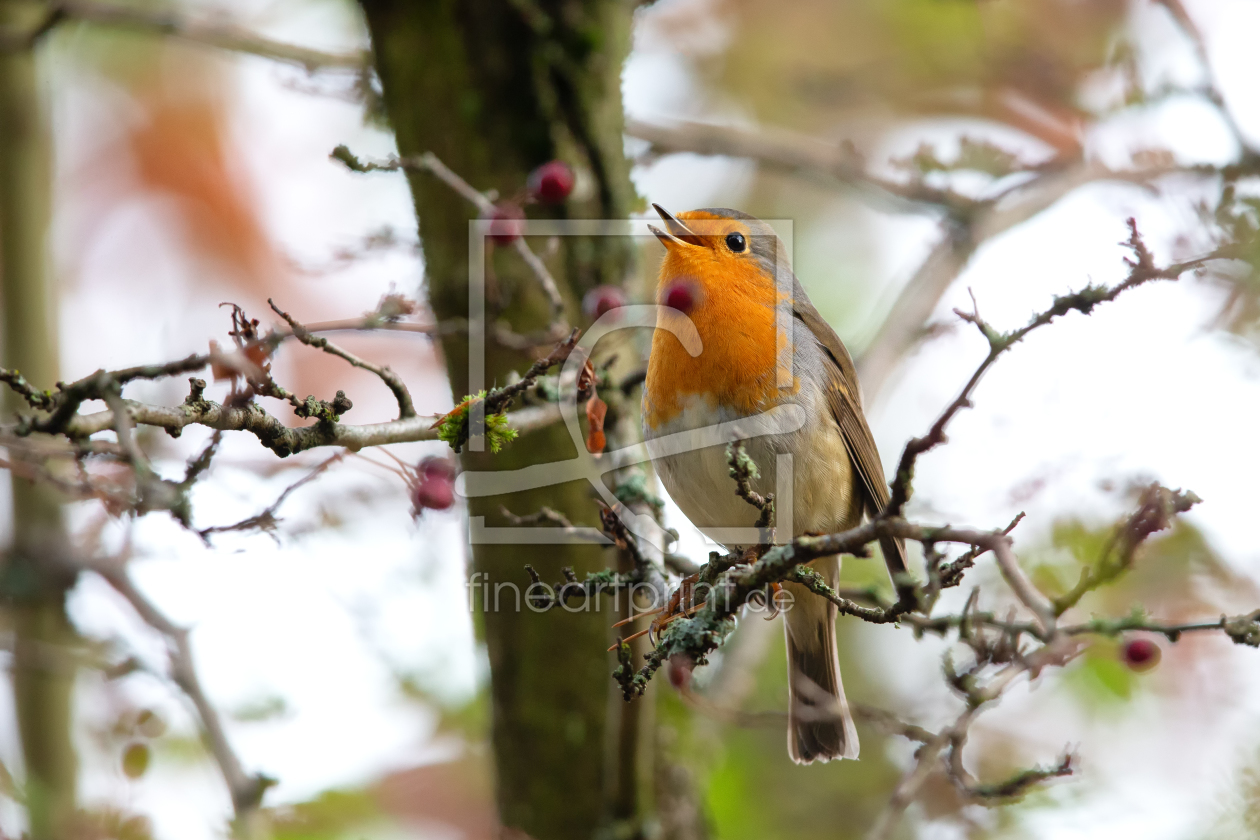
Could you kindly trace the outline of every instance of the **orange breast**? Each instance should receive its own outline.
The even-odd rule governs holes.
[[[734,259],[708,248],[670,248],[662,265],[658,289],[658,299],[674,282],[693,282],[700,293],[689,315],[702,341],[702,352],[693,358],[674,334],[659,328],[654,331],[645,389],[644,420],[654,430],[669,422],[698,394],[715,408],[722,407],[745,415],[774,406],[782,395],[796,389],[781,392],[777,386],[776,363],[779,345],[790,337],[776,336],[775,313],[776,291],[773,279],[764,277],[753,260]]]

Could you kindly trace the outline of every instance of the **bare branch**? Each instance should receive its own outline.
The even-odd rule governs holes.
[[[1208,622],[1168,623],[1152,620],[1139,612],[1123,618],[1111,619],[1096,617],[1082,624],[1061,627],[1060,632],[1065,635],[1082,635],[1087,634],[1113,637],[1129,632],[1140,631],[1161,634],[1171,642],[1177,642],[1183,633],[1222,630],[1237,644],[1260,647],[1260,610],[1232,617],[1222,615],[1219,620]]]
[[[494,435],[504,437],[504,430],[496,427],[494,419],[518,396],[535,385],[538,379],[551,367],[566,360],[576,345],[580,332],[574,329],[565,340],[560,342],[546,355],[534,362],[523,377],[515,382],[489,392],[470,396],[433,424],[439,438],[449,443],[457,454],[472,435],[484,434],[491,443],[491,451],[497,451]],[[516,436],[513,432],[505,437],[509,440]]]
[[[353,366],[369,371],[381,379],[394,395],[399,407],[399,419],[403,420],[416,416],[412,399],[406,386],[398,375],[387,366],[382,366],[366,361],[322,337],[315,335],[287,312],[281,309],[269,298],[268,303],[274,311],[288,323],[294,337],[302,343],[343,359]]]
[[[573,329],[566,340],[561,341],[546,355],[534,362],[526,372],[518,381],[492,391],[485,397],[485,409],[487,414],[498,413],[510,405],[515,398],[533,386],[544,373],[551,368],[566,361],[576,345],[580,334],[579,330]]]
[[[1044,632],[1048,634],[1053,632],[1056,614],[1053,605],[1045,595],[1033,585],[1024,572],[1013,552],[1011,539],[1004,534],[995,538],[992,550],[1003,578],[1019,600],[1035,614]]]
[[[1125,291],[1154,280],[1173,280],[1214,260],[1232,258],[1237,249],[1227,245],[1201,257],[1158,268],[1137,231],[1135,220],[1129,219],[1130,239],[1124,244],[1134,252],[1135,260],[1128,261],[1132,270],[1125,280],[1111,287],[1090,285],[1077,292],[1055,297],[1052,307],[1033,317],[1025,326],[1008,333],[999,333],[980,317],[978,311],[967,313],[955,310],[959,317],[973,324],[989,343],[989,353],[977,368],[956,399],[946,407],[925,436],[912,439],[904,449],[892,487],[891,498],[885,512],[892,515],[900,515],[910,496],[916,458],[946,441],[945,428],[958,412],[971,406],[971,396],[982,377],[997,359],[1031,332],[1072,311],[1088,314],[1099,304],[1113,300]]]
[[[751,129],[734,126],[687,122],[665,125],[630,121],[625,129],[629,135],[648,141],[659,152],[686,152],[749,158],[765,165],[814,177],[820,174],[859,188],[861,193],[892,200],[895,209],[944,215],[945,233],[900,292],[875,335],[855,360],[861,381],[868,392],[878,391],[899,361],[924,336],[924,326],[939,301],[983,243],[1032,218],[1083,185],[1108,180],[1144,185],[1178,171],[1218,176],[1219,167],[1161,165],[1124,170],[1111,169],[1099,162],[1060,157],[1026,170],[1033,176],[989,197],[977,200],[953,191],[934,188],[919,180],[901,182],[873,175],[866,168],[861,156],[850,146],[778,129]]]
[[[330,467],[344,459],[349,452],[348,450],[336,454],[326,459],[297,481],[291,484],[269,505],[259,513],[230,525],[212,526],[197,530],[198,534],[206,544],[210,544],[210,534],[261,530],[273,535],[279,521],[276,516],[278,510],[292,493],[301,487],[313,481]]]
[[[309,426],[289,427],[257,405],[227,406],[201,399],[171,407],[146,404],[124,399],[123,404],[133,423],[160,427],[177,434],[188,425],[199,425],[224,431],[247,431],[256,436],[263,445],[282,457],[322,446],[341,446],[352,450],[381,445],[440,439],[433,423],[441,417],[419,416],[375,424],[357,425],[317,423]],[[558,422],[561,414],[557,405],[529,406],[506,415],[508,427],[523,433]],[[65,433],[73,438],[84,437],[113,427],[113,411],[77,416],[66,425]]]
[[[275,784],[275,780],[261,774],[249,775],[244,771],[241,761],[232,748],[218,713],[204,691],[197,674],[189,640],[189,631],[175,624],[139,591],[132,580],[123,561],[111,559],[103,561],[88,561],[83,566],[104,578],[132,607],[143,620],[166,638],[170,663],[169,676],[191,701],[201,721],[204,738],[225,780],[238,818],[244,816],[258,807],[267,788]]]
[[[1132,567],[1137,551],[1149,536],[1170,527],[1174,515],[1187,512],[1202,500],[1192,492],[1173,491],[1153,483],[1143,491],[1138,508],[1115,532],[1099,558],[1091,565],[1083,569],[1077,585],[1070,591],[1055,599],[1052,606],[1055,616],[1060,615],[1077,604],[1085,594],[1112,581]]]
[[[889,800],[866,835],[866,840],[885,840],[891,836],[904,812],[914,800],[919,790],[934,770],[940,757],[950,742],[951,736],[955,730],[965,729],[976,712],[969,708],[953,725],[925,743],[916,754],[917,759],[911,770],[902,777]]]
[[[1255,165],[1260,162],[1260,154],[1249,141],[1224,99],[1215,70],[1212,64],[1204,35],[1188,12],[1181,0],[1157,0],[1158,3],[1166,8],[1175,22],[1191,41],[1207,80],[1199,91],[1203,95],[1215,106],[1242,150],[1245,164]]]
[[[751,481],[760,477],[756,463],[746,452],[743,440],[728,444],[726,454],[731,478],[736,481],[736,495],[760,512],[755,527],[762,532],[762,543],[767,544],[773,541],[774,513],[774,494],[769,494],[763,497],[751,488]]]
[[[1163,177],[1180,172],[1210,176],[1220,174],[1220,170],[1212,167],[1155,166],[1131,170],[1113,170],[1096,161],[1079,161],[1066,165],[1048,165],[1038,168],[1036,176],[978,204],[970,216],[945,222],[944,234],[899,293],[874,336],[855,358],[860,380],[869,392],[878,392],[896,366],[926,334],[925,325],[942,297],[966,268],[971,258],[981,245],[1039,214],[1082,186],[1101,181],[1110,181],[1148,185]]]
[[[543,506],[535,513],[521,516],[515,515],[504,506],[500,506],[500,512],[510,524],[516,527],[550,525],[569,531],[576,528],[564,515],[549,507]]]
[[[230,25],[218,25],[194,21],[176,14],[142,6],[125,6],[105,3],[64,1],[51,4],[47,23],[42,29],[46,31],[59,21],[76,20],[102,26],[131,29],[175,38],[220,49],[257,56],[300,66],[310,73],[323,69],[336,69],[366,72],[370,65],[370,54],[367,50],[345,54],[332,53],[293,45],[267,38]]]
[[[40,391],[33,386],[23,377],[19,371],[0,368],[0,382],[7,384],[11,390],[20,396],[33,408],[40,410],[48,410],[54,405],[54,398],[51,392]]]
[[[854,187],[864,188],[916,210],[965,209],[975,205],[976,201],[951,191],[936,189],[920,182],[907,184],[879,177],[868,172],[861,157],[851,145],[827,142],[816,138],[779,129],[750,129],[734,126],[692,122],[683,122],[665,125],[629,120],[625,130],[628,135],[647,141],[660,153],[682,152],[748,158],[770,166],[792,172],[802,172],[812,176],[822,174]]]
[[[940,584],[941,588],[949,588],[958,585],[961,581],[963,573],[974,565],[974,561],[984,553],[984,549],[973,547],[947,564],[942,565],[939,569]],[[1021,510],[1001,533],[1008,536],[1025,517],[1025,513]]]
[[[965,795],[980,801],[1007,801],[1020,797],[1031,788],[1050,779],[1073,775],[1075,771],[1075,755],[1066,752],[1056,765],[1045,767],[1036,767],[1019,771],[1006,779],[995,783],[982,783],[956,784]],[[956,749],[953,754],[960,754]]]

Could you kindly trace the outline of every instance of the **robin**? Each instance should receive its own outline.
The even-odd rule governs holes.
[[[734,553],[750,547],[730,544],[730,528],[752,528],[760,512],[736,495],[724,445],[710,445],[688,451],[665,450],[659,439],[748,418],[791,402],[804,410],[805,422],[795,430],[764,435],[746,442],[747,451],[760,468],[752,488],[765,495],[776,488],[771,472],[782,455],[791,455],[791,536],[837,532],[853,527],[888,504],[889,492],[878,453],[863,413],[855,368],[843,343],[814,307],[790,268],[786,249],[769,225],[748,214],[725,208],[694,210],[674,216],[655,204],[667,230],[651,227],[667,250],[659,273],[658,303],[680,310],[692,321],[701,340],[702,351],[693,357],[672,330],[655,329],[643,397],[644,438],[665,489],[695,526]],[[836,605],[798,584],[784,583],[793,599],[785,614],[789,675],[788,754],[799,764],[858,756],[859,743],[840,679],[835,637]],[[889,539],[880,544],[893,580],[906,569],[903,542]],[[839,582],[840,557],[817,559],[812,566],[832,588]]]

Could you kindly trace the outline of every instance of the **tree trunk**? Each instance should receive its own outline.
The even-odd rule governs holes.
[[[0,567],[0,596],[12,622],[15,641],[12,680],[24,759],[30,836],[35,840],[67,836],[75,806],[76,759],[71,739],[71,709],[74,669],[71,647],[74,635],[65,614],[65,598],[74,578],[57,559],[66,548],[58,497],[46,484],[37,484],[12,475],[14,539]],[[51,185],[48,138],[32,49],[0,52],[0,287],[3,297],[3,366],[19,369],[31,382],[46,387],[58,379],[55,294],[48,278],[46,243]],[[14,2],[0,2],[0,26],[6,33],[30,30],[45,12],[41,4]],[[6,406],[10,411],[22,407],[15,396]]]
[[[620,71],[629,46],[631,6],[618,0],[417,2],[401,0],[363,0],[387,111],[402,156],[431,151],[479,190],[497,189],[503,197],[519,196],[533,167],[557,157],[574,165],[589,188],[551,216],[626,219],[633,196],[623,152]],[[561,579],[561,567],[570,566],[580,575],[606,566],[613,560],[596,546],[472,545],[472,571],[487,583],[477,616],[490,658],[497,799],[502,823],[540,839],[642,836],[644,803],[627,780],[640,775],[628,769],[642,753],[635,726],[609,719],[612,655],[607,653],[612,615],[609,609],[538,614],[517,606],[509,589],[496,598],[496,583],[515,583],[522,591],[530,581],[522,567],[528,562],[549,582]],[[436,179],[413,173],[411,184],[424,252],[429,299],[438,319],[462,318],[468,311],[469,222],[476,211]],[[600,283],[622,284],[631,266],[632,248],[625,238],[562,238],[560,250],[548,260],[566,301],[569,321],[576,322],[582,293]],[[489,319],[494,320],[493,299],[511,302],[498,315],[519,332],[541,329],[551,321],[547,299],[515,253],[502,249],[487,260],[494,274]],[[504,526],[500,505],[520,515],[550,505],[584,526],[599,522],[587,485],[575,483],[470,502],[470,517],[486,516],[486,526]],[[520,438],[499,454],[463,453],[466,469],[513,469],[574,456],[567,430],[559,425]],[[524,369],[533,357],[489,341],[485,351],[487,384],[503,384],[509,371]],[[454,335],[442,343],[455,399],[468,392],[468,338]],[[638,714],[634,705],[615,714]],[[532,206],[533,218],[548,212]]]

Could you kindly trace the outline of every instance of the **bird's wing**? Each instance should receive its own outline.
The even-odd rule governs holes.
[[[860,478],[860,489],[864,491],[865,507],[868,515],[874,516],[887,506],[890,496],[880,457],[862,410],[856,370],[847,350],[835,332],[814,307],[797,282],[794,291],[793,313],[811,332],[823,350],[827,375],[826,393],[831,413],[841,431],[846,448]],[[907,572],[904,540],[898,539],[881,539],[881,548],[893,583],[898,585],[898,576]]]

